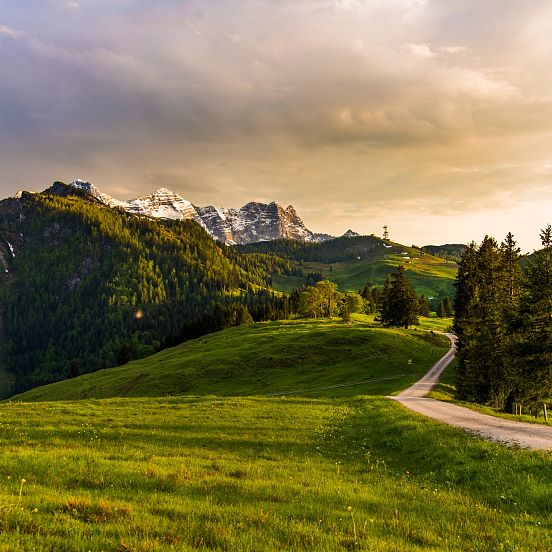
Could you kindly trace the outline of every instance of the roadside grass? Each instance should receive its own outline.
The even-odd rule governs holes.
[[[549,420],[545,421],[543,412],[540,411],[538,417],[527,415],[517,415],[501,412],[489,406],[481,405],[455,399],[456,383],[456,375],[457,359],[447,366],[442,374],[438,383],[427,395],[430,398],[453,403],[470,409],[474,411],[505,419],[552,426],[552,416],[549,416]]]
[[[425,317],[421,316],[419,319],[419,324],[414,328],[421,330],[426,330],[438,332],[450,332],[453,320],[451,317],[441,318],[435,316]],[[365,315],[366,314],[353,313],[352,318],[354,321],[369,325],[373,327],[382,328],[381,324],[375,320],[377,315],[373,314]]]
[[[449,342],[445,337],[417,330],[384,329],[369,316],[355,315],[355,322],[349,325],[338,319],[285,321],[236,327],[202,337],[118,368],[111,368],[35,389],[10,399],[26,401],[69,400],[123,396],[209,395],[257,395],[282,393],[373,380],[360,386],[332,389],[331,396],[348,396],[361,394],[380,395],[394,394],[416,381],[448,350]],[[318,396],[318,392],[312,391],[309,396]]]
[[[383,550],[387,551],[550,550],[546,538],[552,529],[552,455],[513,449],[490,443],[409,412],[397,403],[377,397],[334,398],[174,397],[94,400],[40,403],[7,403],[2,406],[0,428],[0,549],[53,551],[86,550],[154,551],[207,549],[216,550]]]
[[[417,328],[421,329],[430,330],[438,332],[451,332],[453,319],[450,317],[441,318],[437,317],[420,317],[420,323]]]

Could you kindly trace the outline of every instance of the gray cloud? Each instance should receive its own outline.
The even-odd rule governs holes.
[[[0,59],[5,77],[0,80],[0,162],[4,170],[0,182],[7,194],[32,181],[38,189],[51,179],[91,178],[108,191],[148,192],[153,182],[160,179],[195,202],[234,205],[253,199],[275,199],[304,208],[313,226],[327,224],[327,212],[334,212],[335,226],[348,224],[349,216],[371,217],[389,208],[392,214],[417,212],[429,217],[442,213],[483,212],[490,202],[503,209],[529,198],[528,189],[547,187],[547,144],[552,127],[551,2],[419,0],[291,0],[91,1],[42,0],[29,6],[9,0],[5,4],[0,25]],[[336,199],[336,192],[351,200]]]

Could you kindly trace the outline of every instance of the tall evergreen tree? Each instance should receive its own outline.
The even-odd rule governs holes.
[[[387,279],[382,296],[380,315],[381,323],[385,326],[400,327],[407,328],[411,325],[418,324],[419,302],[415,292],[406,276],[404,267],[402,265],[398,267],[397,272],[392,274],[390,279]]]
[[[457,382],[457,392],[459,397],[465,400],[502,406],[508,393],[504,368],[505,356],[503,313],[504,292],[501,257],[497,242],[487,235],[476,251],[474,243],[468,246],[460,263],[456,285],[457,291],[455,328],[458,336],[458,350],[459,364]]]
[[[520,313],[520,327],[512,350],[517,370],[517,379],[516,400],[527,405],[534,405],[552,400],[552,228],[549,224],[541,233],[542,249],[534,253],[527,263],[523,273]]]
[[[419,311],[418,311],[420,316],[429,317],[431,312],[431,306],[429,300],[423,295],[422,294],[419,298]]]
[[[510,231],[500,246],[501,260],[501,268],[503,283],[508,301],[515,303],[519,296],[521,275],[520,256],[520,249],[514,239],[513,235]]]
[[[519,294],[519,250],[510,232],[500,247],[494,239],[487,236],[478,248],[473,243],[468,246],[460,262],[456,284],[456,292],[454,329],[458,339],[457,395],[462,399],[492,405],[502,409],[510,402],[515,383],[510,353],[513,318]]]

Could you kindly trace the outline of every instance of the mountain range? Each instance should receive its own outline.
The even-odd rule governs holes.
[[[250,202],[238,209],[226,208],[219,208],[212,206],[200,207],[194,205],[176,193],[165,188],[160,188],[151,194],[142,196],[126,201],[116,199],[102,192],[92,183],[82,180],[76,180],[69,185],[84,191],[110,207],[117,207],[134,214],[164,219],[188,219],[195,220],[216,240],[228,245],[243,244],[280,239],[292,239],[307,242],[320,242],[334,237],[327,234],[317,234],[307,228],[292,205],[285,208],[275,202],[268,203]],[[359,235],[349,230],[347,236]]]

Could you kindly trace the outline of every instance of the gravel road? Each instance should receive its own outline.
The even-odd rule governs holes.
[[[451,341],[452,346],[450,351],[437,362],[425,376],[412,386],[396,396],[388,397],[399,402],[409,409],[445,423],[460,428],[488,439],[510,445],[515,445],[525,448],[537,450],[552,450],[552,427],[538,424],[525,423],[496,417],[479,413],[464,407],[449,403],[427,398],[424,397],[437,382],[441,373],[454,358],[456,348],[455,343],[457,338],[452,334],[446,334]]]

